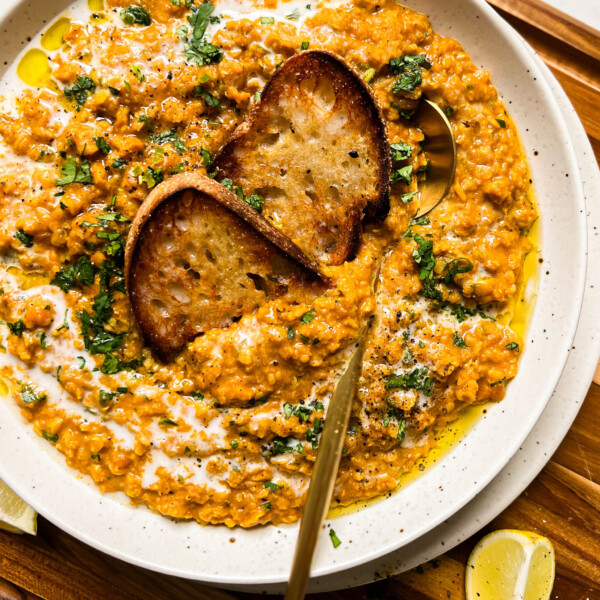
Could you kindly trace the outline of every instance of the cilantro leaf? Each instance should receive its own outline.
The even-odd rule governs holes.
[[[95,142],[98,148],[98,149],[102,154],[107,155],[111,152],[111,149],[109,145],[104,138],[104,137],[99,136],[101,137],[94,138],[94,142]]]
[[[300,321],[304,324],[308,324],[314,320],[316,313],[316,309],[312,308],[301,316]]]
[[[195,98],[199,98],[203,99],[206,105],[212,107],[220,107],[220,102],[218,98],[206,91],[204,89],[201,85],[196,85],[193,89],[193,95]]]
[[[397,77],[393,87],[393,93],[404,92],[410,93],[414,91],[416,87],[422,83],[422,79],[421,68],[430,69],[431,65],[427,60],[424,54],[414,56],[408,55],[391,59],[389,63],[389,68],[393,75]]]
[[[191,36],[185,38],[184,45],[184,49],[185,55],[188,60],[202,66],[220,62],[223,57],[223,53],[220,47],[214,45],[207,42],[203,39],[208,25],[210,21],[210,16],[214,10],[214,5],[210,2],[206,1],[197,7],[192,7],[191,13],[188,17],[188,21],[192,29]]]
[[[334,549],[340,546],[341,545],[341,541],[340,540],[333,529],[329,529],[329,535],[333,545]]]
[[[419,391],[422,391],[425,396],[431,396],[434,382],[434,378],[428,377],[429,371],[427,367],[416,367],[413,371],[394,376],[385,384],[385,389],[401,389],[405,390],[412,389]]]
[[[70,100],[75,100],[77,106],[77,110],[84,106],[88,97],[88,92],[92,92],[95,90],[96,86],[95,82],[89,77],[84,75],[78,77],[76,81],[70,89],[65,87],[63,91],[66,97]]]
[[[18,240],[27,248],[31,248],[33,245],[33,236],[29,234],[25,233],[23,229],[18,229],[14,236]]]
[[[122,11],[120,15],[123,22],[127,25],[136,25],[149,26],[151,22],[151,17],[147,10],[141,7],[134,5],[132,5]]]
[[[87,159],[83,159],[78,165],[77,157],[74,156],[69,158],[61,165],[60,170],[62,177],[56,180],[56,186],[62,186],[74,183],[88,184],[92,184],[91,168],[90,163]]]
[[[413,165],[408,165],[395,170],[391,173],[390,183],[404,182],[409,186],[412,180]]]
[[[31,404],[40,403],[47,399],[47,394],[43,393],[43,394],[38,393],[32,386],[28,385],[22,385],[20,390],[21,396],[22,401],[27,404]]]
[[[394,161],[398,161],[405,160],[410,158],[412,154],[413,148],[410,144],[403,142],[398,142],[390,144],[391,158]]]
[[[20,319],[14,322],[8,322],[6,323],[9,329],[11,335],[16,335],[17,337],[21,337],[26,328],[24,321]]]

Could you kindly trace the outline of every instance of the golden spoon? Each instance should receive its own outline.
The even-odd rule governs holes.
[[[335,389],[329,404],[303,513],[290,576],[284,600],[300,600],[304,597],[317,541],[330,505],[335,479],[342,453],[343,444],[360,373],[367,326],[363,326],[353,354]],[[416,216],[421,216],[432,210],[448,193],[454,178],[456,159],[456,146],[451,126],[444,112],[433,102],[423,100],[413,120],[426,137],[426,150],[429,161],[426,179],[420,191],[420,206]],[[377,267],[373,284],[375,289],[380,271]]]

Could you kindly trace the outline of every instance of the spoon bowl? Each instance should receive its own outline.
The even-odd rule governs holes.
[[[423,98],[414,117],[414,122],[425,136],[425,150],[428,158],[427,177],[420,190],[420,204],[415,218],[425,215],[433,209],[449,192],[453,182],[456,166],[456,145],[450,122],[442,109],[432,101]]]

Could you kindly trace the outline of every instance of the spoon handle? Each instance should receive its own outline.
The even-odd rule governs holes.
[[[363,348],[366,335],[364,330],[358,340],[352,356],[336,387],[328,407],[327,413],[302,517],[298,536],[290,579],[288,583],[284,600],[300,600],[304,597],[317,541],[330,505],[335,479],[341,457],[343,444],[362,363]]]

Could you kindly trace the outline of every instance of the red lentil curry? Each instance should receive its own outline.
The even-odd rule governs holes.
[[[465,406],[503,399],[507,382],[516,375],[522,340],[497,318],[516,298],[520,271],[531,244],[527,235],[536,218],[527,167],[516,130],[486,71],[476,67],[457,41],[435,34],[427,18],[390,0],[359,0],[337,5],[258,1],[247,15],[232,12],[232,6],[180,0],[109,0],[84,18],[63,19],[41,40],[49,61],[38,48],[23,58],[43,67],[35,72],[23,61],[18,71],[29,83],[5,101],[0,120],[3,158],[0,167],[0,248],[3,258],[0,310],[4,364],[0,372],[33,429],[65,456],[68,466],[90,476],[101,491],[120,491],[167,516],[231,526],[291,522],[299,518],[332,389],[365,320],[372,318],[359,392],[355,401],[334,494],[334,505],[344,505],[394,491],[400,478],[434,447],[441,431]],[[384,223],[367,225],[356,259],[327,271],[334,284],[310,305],[271,301],[226,329],[213,330],[193,341],[170,363],[161,363],[143,342],[131,311],[122,278],[123,249],[129,225],[150,189],[169,175],[186,170],[210,171],[211,158],[251,108],[266,81],[282,61],[304,48],[331,50],[348,60],[372,86],[387,119],[394,160],[390,212]],[[413,219],[418,207],[418,186],[426,175],[427,153],[422,134],[409,118],[422,93],[442,107],[452,123],[458,147],[457,173],[449,197],[425,218]],[[379,254],[385,253],[378,293],[374,296],[370,283]]]

